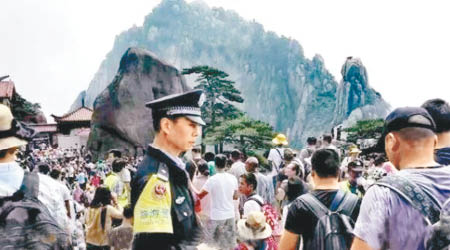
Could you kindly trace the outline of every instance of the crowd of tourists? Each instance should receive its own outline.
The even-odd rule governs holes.
[[[13,118],[8,107],[0,104],[0,249],[235,249],[239,250],[316,249],[441,249],[450,243],[450,168],[446,167],[450,162],[450,105],[440,98],[428,101],[421,107],[397,108],[386,117],[382,137],[373,151],[363,152],[356,143],[342,148],[329,133],[307,139],[303,149],[290,148],[287,136],[279,134],[272,140],[273,148],[261,154],[248,154],[236,148],[222,153],[202,152],[201,146],[193,146],[200,125],[204,125],[198,112],[186,109],[179,120],[164,119],[168,101],[175,103],[176,111],[187,106],[198,108],[201,91],[193,91],[185,94],[151,102],[147,105],[153,110],[153,125],[157,133],[154,142],[145,151],[142,157],[126,155],[124,149],[112,149],[103,158],[94,161],[91,152],[84,147],[63,149],[43,145],[33,149],[25,146],[35,133]]]

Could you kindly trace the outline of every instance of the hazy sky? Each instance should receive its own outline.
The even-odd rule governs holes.
[[[367,68],[370,85],[382,94],[393,107],[419,105],[429,98],[441,97],[450,102],[449,63],[450,55],[449,6],[445,1],[412,1],[316,0],[312,1],[294,0],[204,0],[211,7],[221,7],[234,10],[247,20],[256,20],[267,29],[299,41],[307,57],[312,58],[316,53],[322,55],[326,66],[332,73],[337,81],[341,80],[340,69],[347,56],[359,57]],[[114,1],[110,0],[39,0],[3,0],[1,5],[0,26],[0,75],[10,75],[16,86],[17,91],[30,101],[40,103],[47,118],[51,114],[62,115],[67,111],[81,90],[86,89],[105,56],[112,48],[115,36],[134,25],[141,26],[145,16],[161,1],[143,0]]]

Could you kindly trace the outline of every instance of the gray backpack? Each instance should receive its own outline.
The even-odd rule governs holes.
[[[450,198],[445,201],[442,205],[437,198],[432,195],[429,191],[423,189],[413,182],[408,180],[407,178],[396,175],[391,175],[385,177],[376,183],[374,184],[377,185],[387,187],[398,194],[403,199],[408,202],[411,206],[420,211],[424,218],[424,220],[429,228],[429,233],[424,238],[424,248],[429,250],[446,249],[450,246]]]
[[[60,249],[72,249],[68,233],[61,227],[51,215],[47,207],[38,200],[39,186],[39,177],[37,173],[33,173],[25,172],[23,182],[20,189],[11,196],[0,198],[0,250],[13,249],[31,249],[35,250]]]

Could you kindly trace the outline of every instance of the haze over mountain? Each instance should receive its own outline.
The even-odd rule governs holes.
[[[307,136],[318,136],[340,123],[351,124],[360,119],[384,117],[390,107],[376,91],[369,86],[366,69],[359,59],[349,58],[343,66],[343,78],[339,84],[324,66],[323,60],[319,54],[310,59],[305,57],[301,45],[295,40],[281,36],[269,31],[265,31],[261,24],[243,19],[234,11],[227,11],[221,8],[211,8],[202,2],[195,2],[188,4],[182,0],[164,0],[146,18],[142,27],[133,27],[117,36],[112,51],[108,53],[86,91],[82,92],[72,106],[72,110],[80,106],[83,98],[86,105],[92,107],[96,98],[112,81],[117,72],[121,57],[129,47],[140,47],[151,51],[159,58],[181,70],[196,65],[208,65],[227,72],[240,90],[245,101],[241,108],[253,118],[267,122],[280,132],[286,133],[294,146],[302,146]],[[187,78],[188,85],[193,86],[195,78]]]

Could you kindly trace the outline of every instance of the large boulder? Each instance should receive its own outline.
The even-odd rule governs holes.
[[[93,153],[95,159],[103,157],[106,152],[113,148],[118,148],[123,149],[130,154],[134,154],[138,148],[145,148],[152,140],[154,134],[152,123],[151,110],[145,107],[146,102],[171,94],[184,92],[188,89],[184,78],[176,68],[160,60],[153,54],[147,50],[136,48],[129,48],[122,57],[118,71],[112,82],[103,91],[95,100],[94,105],[94,111],[91,123],[91,132],[88,142],[88,147]]]

